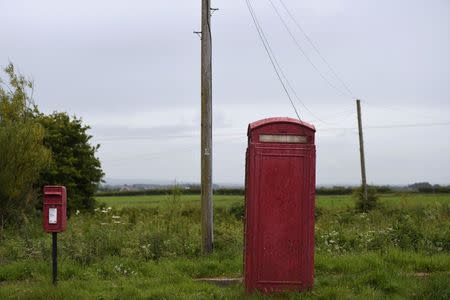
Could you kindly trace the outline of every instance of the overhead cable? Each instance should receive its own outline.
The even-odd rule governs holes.
[[[284,27],[294,42],[300,52],[307,60],[312,67],[327,84],[341,95],[344,96],[350,96],[352,95],[344,92],[335,85],[323,74],[308,55],[290,29],[288,25],[279,11],[274,4],[272,0],[268,0],[276,14],[282,23]]]
[[[302,33],[304,35],[306,39],[318,55],[328,68],[334,76],[341,84],[352,97],[355,98],[354,94],[347,84],[344,81],[338,74],[324,56],[319,49],[306,32],[302,27],[301,25],[293,15],[289,8],[286,5],[283,0],[279,0],[284,9],[292,20],[296,26]]]
[[[296,114],[298,119],[301,120],[301,119],[288,90],[284,82],[280,73],[282,70],[275,57],[266,38],[263,30],[258,20],[251,4],[249,0],[245,0],[254,24],[257,30],[259,37],[270,60],[272,66],[291,104]],[[286,78],[284,75],[283,73],[283,77]]]

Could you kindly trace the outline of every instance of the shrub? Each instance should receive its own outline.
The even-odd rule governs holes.
[[[378,197],[376,188],[372,186],[367,186],[367,201],[365,201],[364,196],[364,190],[362,186],[360,188],[356,189],[354,193],[354,197],[356,198],[356,207],[357,211],[362,212],[367,212],[377,207],[377,205]]]
[[[8,224],[17,224],[26,220],[28,215],[33,214],[35,201],[37,199],[34,187],[41,173],[50,161],[50,153],[43,144],[44,134],[43,128],[36,122],[32,118],[35,108],[32,98],[27,93],[32,87],[32,83],[16,73],[13,65],[9,64],[4,70],[9,78],[9,85],[0,79],[0,239],[2,238],[3,228]]]
[[[236,219],[243,220],[245,216],[245,208],[243,203],[239,202],[235,203],[233,203],[233,204],[229,209],[229,214],[233,215]]]
[[[86,209],[91,211],[95,206],[94,194],[104,174],[102,170],[100,160],[95,156],[100,146],[101,145],[91,145],[91,140],[92,136],[88,134],[89,126],[83,124],[82,120],[76,117],[71,117],[65,113],[55,113],[48,115],[40,114],[36,114],[35,118],[42,126],[45,130],[44,145],[50,149],[52,153],[52,160],[50,165],[40,176],[40,185],[63,185],[67,187],[68,199],[67,207],[69,215],[76,210]]]

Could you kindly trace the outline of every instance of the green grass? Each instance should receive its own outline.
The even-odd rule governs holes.
[[[97,197],[97,201],[104,204],[115,208],[134,207],[138,207],[142,208],[149,207],[159,207],[171,199],[172,195],[148,195],[146,196],[115,196]],[[450,203],[450,195],[446,194],[420,194],[407,193],[403,194],[392,194],[380,195],[380,203],[386,205],[399,207],[420,204],[435,204]],[[317,195],[316,202],[317,207],[334,208],[339,208],[354,207],[354,198],[349,195],[329,196]],[[228,195],[214,195],[213,199],[215,207],[223,207],[227,208],[231,206],[235,203],[242,203],[244,200],[244,196]],[[200,205],[200,195],[180,195],[183,202]]]
[[[368,213],[357,213],[352,209],[353,201],[350,196],[320,196],[317,200],[316,222],[315,285],[313,290],[305,293],[284,293],[270,296],[258,294],[246,295],[242,284],[224,288],[196,281],[200,277],[242,277],[243,223],[234,209],[234,203],[243,203],[243,196],[215,196],[215,253],[209,257],[200,255],[200,221],[199,196],[157,196],[103,197],[98,199],[106,206],[93,213],[83,213],[70,217],[67,231],[59,235],[59,284],[55,287],[51,285],[51,236],[42,232],[39,218],[20,228],[6,230],[6,238],[0,241],[0,299],[362,299],[450,299],[450,195],[413,195],[382,195],[381,207]]]
[[[128,258],[109,257],[85,267],[69,260],[61,260],[60,279],[57,287],[53,287],[50,282],[51,275],[48,262],[35,262],[28,264],[21,262],[12,263],[1,271],[0,298],[33,299],[203,299],[268,299],[272,297],[256,294],[251,297],[246,297],[242,284],[224,288],[192,280],[197,277],[239,276],[242,262],[241,257],[223,260],[219,255],[194,259],[167,259],[157,262],[144,262]],[[391,250],[384,254],[369,253],[365,255],[348,254],[339,256],[322,254],[317,255],[316,262],[315,288],[311,292],[301,293],[282,293],[277,298],[290,299],[321,299],[340,298],[357,299],[364,298],[375,299],[394,298],[447,299],[450,294],[449,278],[446,272],[450,267],[448,255],[441,255],[425,258],[415,253]],[[411,268],[409,261],[421,260],[424,265],[418,269]],[[418,276],[418,272],[434,270],[430,275]]]
[[[100,203],[104,203],[106,206],[110,206],[116,208],[132,207],[147,208],[151,208],[160,207],[169,201],[173,197],[170,195],[149,195],[145,196],[115,196],[97,197],[97,201]],[[244,197],[242,196],[214,195],[214,204],[218,207],[229,207],[235,203],[243,202]],[[181,195],[181,201],[187,203],[195,205],[200,203],[200,195]]]

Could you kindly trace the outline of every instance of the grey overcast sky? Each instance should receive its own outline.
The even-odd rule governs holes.
[[[92,127],[93,142],[102,144],[99,153],[107,178],[142,182],[153,180],[199,181],[200,73],[200,39],[192,33],[200,28],[200,1],[145,1],[79,0],[75,1],[43,0],[0,0],[0,65],[5,66],[11,60],[21,73],[33,79],[35,84],[35,101],[43,112],[64,111],[79,116]],[[353,95],[341,95],[323,79],[320,74],[340,90],[344,89],[287,14],[278,0],[273,0],[297,40],[321,74],[316,71],[300,52],[267,0],[252,0],[254,8],[277,59],[298,95],[313,115],[296,101],[302,119],[317,126],[317,184],[357,184],[360,176],[356,127],[355,96],[362,99],[368,179],[373,184],[401,184],[423,181],[450,185],[450,1],[446,0],[282,0],[328,62],[352,91]],[[270,116],[296,116],[274,73],[251,19],[244,0],[212,0],[212,6],[221,9],[213,15],[213,58],[214,182],[219,183],[243,183],[247,124],[253,121]]]

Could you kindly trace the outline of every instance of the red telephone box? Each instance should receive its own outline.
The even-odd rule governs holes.
[[[65,230],[67,226],[67,197],[66,188],[63,186],[44,186],[43,193],[44,193],[43,212],[43,227],[46,232],[61,232]]]
[[[315,128],[311,125],[292,118],[270,118],[251,123],[248,128],[248,146],[246,154],[245,231],[244,268],[244,282],[248,293],[256,289],[265,292],[288,290],[302,290],[312,288],[313,284],[314,262],[314,217],[315,195],[315,144],[314,140]]]

